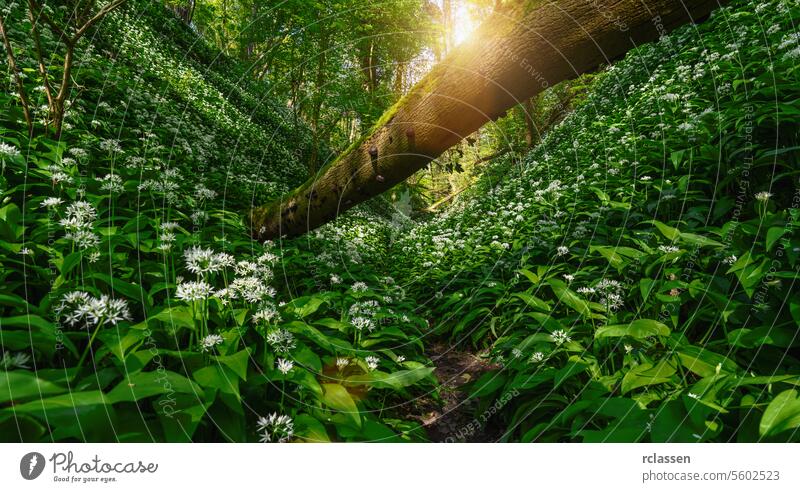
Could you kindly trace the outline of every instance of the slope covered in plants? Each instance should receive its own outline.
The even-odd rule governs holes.
[[[798,6],[788,0],[736,1],[707,20],[637,49],[596,76],[576,109],[524,158],[511,153],[492,162],[477,184],[434,219],[416,223],[378,201],[300,238],[263,243],[252,241],[245,219],[250,205],[277,197],[306,179],[310,136],[263,83],[252,81],[240,64],[220,54],[160,6],[141,0],[111,14],[81,45],[67,127],[59,140],[49,137],[41,124],[29,140],[11,79],[5,77],[0,98],[0,194],[0,439],[8,441],[426,441],[427,411],[440,390],[429,355],[449,352],[442,342],[488,355],[475,380],[458,390],[473,398],[479,421],[490,415],[499,440],[518,441],[714,441],[797,440],[798,330],[798,148],[800,113]],[[45,103],[39,73],[25,40],[29,27],[23,6],[12,4],[6,18],[35,110]],[[55,39],[43,30],[46,52],[56,52]],[[450,441],[469,434],[457,428]]]
[[[800,118],[798,7],[793,1],[734,2],[698,26],[687,26],[655,43],[638,48],[598,76],[585,102],[522,160],[503,159],[452,209],[402,236],[394,259],[422,299],[427,299],[435,331],[461,344],[491,345],[493,357],[504,366],[470,385],[486,409],[501,400],[507,441],[740,441],[796,439],[800,304],[796,277],[800,263],[798,153]]]
[[[408,387],[430,386],[432,369],[425,364],[419,333],[424,324],[390,279],[356,266],[344,275],[337,266],[340,254],[355,259],[374,250],[379,231],[369,226],[331,228],[325,237],[329,253],[300,244],[253,243],[244,219],[250,203],[276,197],[304,179],[307,131],[271,98],[267,85],[252,82],[237,63],[214,51],[169,12],[150,1],[136,1],[113,13],[79,47],[73,93],[63,133],[58,141],[40,123],[29,140],[11,76],[4,80],[0,159],[2,163],[0,222],[0,346],[0,434],[3,440],[176,441],[396,440],[423,439],[418,425],[398,419],[392,403],[409,397]],[[25,50],[29,27],[24,6],[13,3],[3,15],[38,119],[47,114],[34,54]],[[44,52],[58,53],[57,41],[43,29]],[[336,237],[348,235],[348,248],[339,249]]]

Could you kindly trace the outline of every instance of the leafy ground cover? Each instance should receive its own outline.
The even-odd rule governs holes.
[[[309,135],[269,95],[269,87],[247,79],[236,63],[218,54],[162,8],[144,0],[113,14],[83,49],[76,75],[78,90],[60,141],[39,132],[28,140],[9,78],[0,94],[0,156],[0,277],[0,436],[7,441],[424,441],[431,401],[468,409],[480,429],[491,419],[492,435],[437,419],[436,440],[476,435],[511,441],[797,441],[800,302],[796,285],[800,240],[795,229],[798,218],[799,9],[792,1],[735,2],[700,25],[688,27],[634,51],[595,77],[581,104],[528,155],[499,157],[479,182],[436,218],[418,224],[376,202],[295,241],[252,242],[245,220],[248,205],[278,196],[303,180]],[[440,368],[438,375],[462,383],[470,404],[460,405],[439,389],[433,366],[448,361],[434,341],[487,355],[473,381]],[[43,102],[33,56],[19,56],[28,90]],[[11,38],[21,47],[28,27],[20,6],[10,9]]]
[[[396,260],[430,301],[436,331],[458,343],[490,346],[502,367],[472,384],[472,395],[488,406],[514,391],[520,394],[501,409],[507,428],[503,439],[529,441],[740,441],[796,439],[799,311],[797,280],[800,239],[797,234],[798,206],[798,68],[797,6],[787,2],[735,3],[699,26],[690,26],[632,52],[597,78],[587,100],[520,163],[505,159],[455,208],[401,237]]]

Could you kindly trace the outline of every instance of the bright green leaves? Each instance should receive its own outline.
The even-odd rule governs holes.
[[[595,333],[595,338],[620,337],[628,336],[639,340],[643,340],[649,337],[658,336],[664,337],[670,335],[670,329],[662,323],[651,319],[638,319],[626,324],[608,325],[598,328]]]
[[[407,387],[411,386],[425,379],[431,379],[434,367],[419,367],[414,369],[401,370],[391,373],[387,373],[379,371],[373,371],[360,375],[356,375],[348,377],[346,382],[348,385],[355,384],[365,384],[377,388],[389,388],[398,390]]]
[[[800,427],[800,400],[797,390],[791,389],[783,391],[779,394],[770,402],[761,419],[759,426],[759,432],[762,437],[769,437],[774,436],[784,431]]]
[[[740,370],[736,363],[726,357],[704,348],[693,346],[682,346],[677,351],[677,355],[681,363],[685,368],[701,377],[710,377],[719,374],[738,374]]]
[[[31,398],[61,393],[66,391],[65,388],[52,382],[39,378],[35,375],[27,371],[14,371],[10,372],[0,371],[0,403],[5,403],[10,401],[21,402]]]
[[[555,278],[552,278],[547,280],[555,296],[564,304],[577,312],[584,317],[599,319],[605,319],[602,315],[592,312],[593,309],[597,311],[604,311],[604,307],[597,303],[587,301],[575,292],[570,289],[565,282]]]
[[[726,273],[734,273],[748,296],[752,298],[764,275],[769,269],[770,260],[767,258],[754,258],[750,251],[747,251],[735,262],[731,266]]]
[[[322,385],[323,391],[322,402],[332,409],[342,413],[357,427],[361,425],[361,419],[357,405],[350,394],[344,386],[336,383],[326,383]]]
[[[639,259],[646,255],[645,253],[634,248],[619,246],[601,246],[591,245],[589,248],[590,252],[598,252],[607,260],[610,265],[619,271],[621,271],[630,265],[631,262]]]
[[[652,223],[665,238],[674,243],[682,244],[690,246],[705,247],[722,247],[723,244],[719,242],[697,234],[680,232],[677,228],[669,226],[658,220],[650,220],[645,223]]]
[[[151,372],[140,372],[122,381],[106,395],[112,402],[137,401],[154,396],[169,393],[182,393],[202,396],[203,392],[198,384],[179,374],[169,371],[155,371]]]
[[[621,386],[622,393],[625,394],[635,389],[647,386],[664,383],[671,381],[676,372],[676,366],[665,359],[655,364],[646,363],[630,368],[623,378]]]
[[[549,312],[550,308],[548,304],[544,301],[533,295],[526,292],[512,294],[516,297],[522,300],[525,304],[534,309],[544,312]]]

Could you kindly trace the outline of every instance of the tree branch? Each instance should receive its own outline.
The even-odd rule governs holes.
[[[108,14],[115,9],[121,6],[127,0],[115,0],[105,5],[75,33],[72,39],[72,43],[75,44],[86,32],[89,29],[96,23],[104,18]]]
[[[32,137],[33,131],[33,122],[30,111],[30,107],[26,92],[18,69],[12,47],[5,28],[4,17],[0,15],[0,35],[2,35],[3,41],[7,54],[9,67],[14,77],[17,87],[19,97],[22,105],[24,116],[28,129],[28,135]]]

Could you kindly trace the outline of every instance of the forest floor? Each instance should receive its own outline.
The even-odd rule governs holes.
[[[425,428],[431,442],[493,442],[499,440],[503,431],[502,427],[490,419],[484,422],[476,412],[478,402],[469,398],[462,386],[477,379],[486,371],[498,368],[478,353],[470,352],[443,342],[436,342],[428,348],[427,354],[436,368],[434,373],[439,383],[437,399],[433,394],[416,400],[413,405],[413,411],[415,418],[421,421]]]

